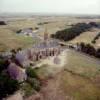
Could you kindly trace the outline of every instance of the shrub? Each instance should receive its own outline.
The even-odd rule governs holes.
[[[0,25],[6,25],[6,23],[4,21],[0,21]]]
[[[95,44],[97,42],[94,40],[90,42],[94,43],[92,44]]]
[[[7,69],[9,63],[7,63],[9,62],[3,59],[0,59],[0,73],[5,69]]]
[[[96,57],[99,58],[100,58],[100,48],[98,48],[96,52]]]
[[[34,78],[38,78],[37,74],[36,74],[35,70],[30,67],[29,66],[26,70],[26,73],[28,77]]]
[[[28,78],[27,81],[31,86],[34,90],[39,91],[40,89],[40,83],[38,79],[34,78]]]
[[[17,80],[14,80],[10,78],[7,74],[1,74],[0,77],[0,100],[5,97],[9,95],[14,93],[15,91],[19,89],[19,84]]]
[[[90,55],[92,55],[98,58],[100,58],[100,48],[99,48],[96,50],[92,45],[83,43],[80,43],[80,45],[81,51],[86,53]]]

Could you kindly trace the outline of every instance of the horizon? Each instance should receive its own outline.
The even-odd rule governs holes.
[[[98,16],[96,17],[100,16],[100,14],[82,14],[68,13],[40,13],[26,12],[3,12],[1,13],[0,11],[0,16],[12,15],[15,16],[70,16],[83,17],[95,17]]]

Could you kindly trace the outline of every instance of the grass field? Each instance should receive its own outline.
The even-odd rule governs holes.
[[[98,76],[100,76],[100,62],[99,60],[91,57],[89,57],[83,54],[81,54],[77,52],[70,50],[69,49],[68,54],[66,60],[69,60],[66,62],[68,62],[64,67],[64,71],[63,71],[55,76],[56,75],[52,76],[55,77],[51,80],[50,84],[48,83],[47,83],[48,85],[46,89],[46,94],[47,92],[49,96],[49,91],[51,95],[51,92],[47,89],[49,88],[53,93],[53,88],[52,85],[57,83],[59,84],[58,87],[55,86],[57,89],[57,91],[55,91],[55,88],[54,90],[56,93],[57,93],[59,87],[59,90],[64,92],[65,96],[69,96],[70,98],[74,98],[71,100],[100,100],[100,89],[99,84],[100,86],[100,81],[96,82],[95,80],[97,77],[99,78],[97,80],[100,80],[100,77],[99,77]],[[43,65],[41,68],[37,69],[37,71],[40,77],[44,78],[42,79],[47,79],[48,77],[52,75],[48,69],[52,69],[51,72],[52,70],[54,71],[53,67],[51,67],[47,65]],[[56,68],[55,72],[57,70]],[[54,99],[53,99],[51,100],[56,100]],[[58,96],[59,98],[59,95]]]
[[[74,44],[82,42],[86,43],[90,43],[91,44],[95,46],[93,47],[98,47],[98,44],[100,44],[100,40],[98,43],[98,41],[94,44],[91,43],[91,40],[92,42],[95,37],[100,31],[100,29],[93,28],[95,29],[92,29],[89,31],[83,33],[78,36],[72,40],[70,41],[69,42]],[[99,47],[100,47],[100,46],[99,45]]]
[[[27,47],[31,46],[36,40],[32,40],[34,39],[30,37],[26,37],[24,36],[18,35],[11,30],[6,27],[0,27],[0,51],[5,51],[11,49],[15,49],[19,47],[23,48],[24,46],[24,48]]]
[[[89,80],[85,78],[75,74],[73,74],[69,72],[64,71],[62,74],[61,81],[61,87],[63,88],[61,88],[64,92],[65,94],[70,96],[74,99],[72,100],[100,100],[100,90],[99,86],[98,88],[96,84]]]
[[[69,69],[68,70],[80,75],[85,76],[89,78],[92,78],[99,74],[100,74],[100,63],[99,59],[94,59],[96,58],[89,57],[86,55],[73,51],[70,50],[68,54],[68,59],[67,57],[68,61],[66,62],[68,62],[66,66],[65,65],[65,69]]]
[[[97,83],[95,80],[95,79],[97,76],[100,76],[100,61],[98,60],[87,56],[74,51],[69,51],[68,56],[68,63],[65,67],[65,70],[62,74],[62,79],[61,84],[62,88],[66,94],[68,94],[74,98],[74,100],[99,100],[100,98],[100,90],[99,92],[100,87],[99,86],[100,82]],[[99,80],[99,77],[98,78],[97,80]]]

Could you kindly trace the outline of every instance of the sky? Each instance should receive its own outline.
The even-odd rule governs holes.
[[[10,13],[8,12],[13,13],[23,13],[21,12],[26,13],[49,13],[64,14],[96,14],[100,15],[100,0],[0,0],[0,11],[1,13],[5,12]]]

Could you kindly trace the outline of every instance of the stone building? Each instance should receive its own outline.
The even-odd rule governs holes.
[[[29,66],[31,61],[37,61],[41,59],[45,59],[47,57],[52,56],[56,56],[60,54],[61,50],[61,48],[58,42],[56,41],[58,40],[50,39],[46,30],[44,33],[44,38],[40,43],[34,44],[32,48],[22,51],[21,51],[16,54],[16,58],[23,67],[25,67]]]

